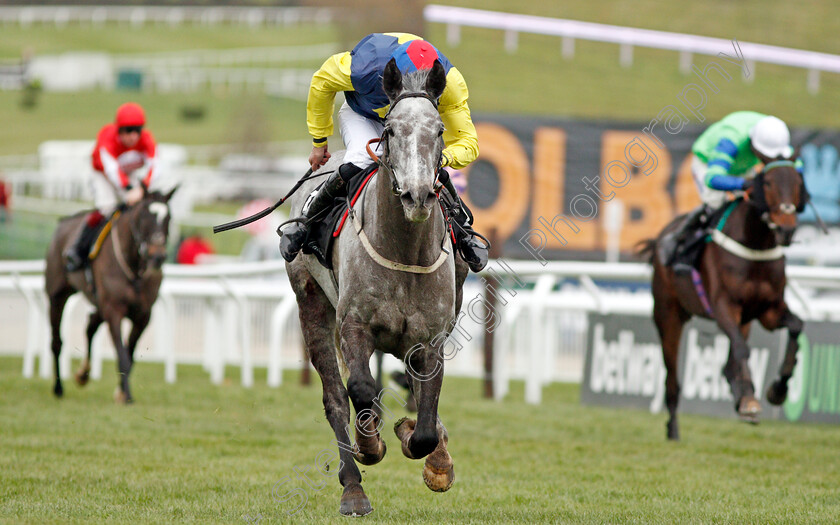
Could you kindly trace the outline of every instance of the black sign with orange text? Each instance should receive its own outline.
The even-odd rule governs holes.
[[[656,236],[672,218],[691,209],[701,202],[691,172],[691,146],[706,126],[685,125],[678,134],[670,134],[660,128],[644,129],[648,125],[564,119],[482,115],[475,117],[480,152],[479,159],[464,170],[468,183],[465,199],[475,215],[476,229],[484,234],[493,233],[502,246],[502,253],[508,257],[535,259],[600,259],[607,243],[606,207],[620,200],[621,220],[619,250],[628,255],[639,241]],[[840,166],[837,162],[840,133],[793,130],[793,145],[803,145],[806,182],[812,195],[840,195]],[[837,200],[828,199],[819,209],[828,222],[836,222]]]

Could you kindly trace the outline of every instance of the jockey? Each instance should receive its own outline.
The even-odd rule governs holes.
[[[468,90],[461,73],[431,44],[414,35],[403,33],[373,33],[361,40],[353,50],[331,56],[313,76],[307,102],[307,126],[314,143],[309,159],[312,170],[317,170],[329,160],[327,137],[333,134],[333,103],[337,92],[344,91],[345,101],[339,111],[340,132],[346,147],[344,162],[324,183],[304,215],[305,222],[293,222],[284,228],[280,245],[282,255],[289,263],[295,258],[307,237],[308,225],[337,198],[346,194],[346,183],[373,163],[366,151],[368,141],[381,136],[385,116],[389,108],[389,101],[382,87],[382,75],[387,64],[393,57],[402,74],[432,67],[436,59],[440,60],[447,73],[446,87],[439,101],[438,109],[445,128],[442,138],[445,144],[438,176],[458,206],[459,211],[454,218],[456,244],[461,255],[473,271],[478,272],[487,264],[488,247],[477,241],[470,225],[471,213],[460,200],[445,168],[462,169],[478,157],[477,137],[467,104]]]
[[[154,174],[154,164],[156,145],[152,134],[143,128],[145,124],[144,110],[136,103],[127,103],[120,106],[117,111],[115,122],[105,125],[99,132],[92,156],[92,164],[95,171],[92,181],[95,209],[87,216],[82,230],[74,242],[64,253],[67,271],[76,271],[83,267],[91,246],[98,232],[97,227],[104,217],[109,217],[121,203],[132,205],[142,199],[144,192],[139,182],[149,188]],[[144,166],[148,166],[148,172],[142,181],[137,180],[136,172]]]
[[[756,165],[780,158],[788,159],[794,154],[790,142],[790,133],[786,124],[777,117],[749,111],[738,111],[730,114],[704,131],[693,145],[692,173],[703,203],[684,217],[678,228],[664,236],[662,240],[662,250],[666,257],[666,264],[671,264],[693,232],[702,227],[714,211],[722,206],[727,200],[726,191],[746,191],[752,187]],[[802,172],[802,163],[797,159],[797,169]]]

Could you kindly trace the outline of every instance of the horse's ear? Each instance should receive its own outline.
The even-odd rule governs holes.
[[[802,146],[801,145],[794,148],[792,153],[790,157],[788,158],[791,160],[795,160],[799,158],[800,156]]]
[[[394,100],[402,90],[402,74],[397,66],[394,57],[386,65],[383,76],[383,88],[390,101]]]
[[[178,184],[177,184],[166,194],[164,198],[165,202],[169,202],[173,195],[178,189],[180,185]]]
[[[141,181],[140,184],[141,189],[142,187],[143,193],[143,197],[141,198],[145,199],[147,196],[149,192],[148,193],[148,189],[145,183]]]
[[[436,59],[429,73],[426,84],[426,90],[429,95],[436,100],[442,95],[446,85],[446,73],[444,67],[440,61],[441,60]]]

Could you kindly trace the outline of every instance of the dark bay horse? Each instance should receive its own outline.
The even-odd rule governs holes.
[[[448,335],[460,305],[461,287],[469,269],[460,257],[454,257],[448,230],[436,196],[435,181],[443,147],[443,126],[436,104],[446,84],[445,70],[438,61],[431,70],[421,70],[403,76],[392,59],[384,71],[383,85],[391,103],[383,135],[384,149],[379,168],[356,207],[355,220],[343,228],[332,254],[334,277],[310,255],[300,254],[286,269],[296,295],[305,345],[323,384],[323,404],[339,448],[338,478],[343,488],[339,511],[342,515],[355,516],[369,514],[373,509],[361,485],[362,478],[356,462],[371,466],[383,459],[386,449],[378,431],[384,423],[377,410],[382,392],[377,393],[369,362],[375,348],[403,359],[412,375],[411,388],[419,406],[417,420],[401,419],[394,425],[404,455],[414,460],[427,457],[422,478],[432,491],[446,491],[454,480],[453,462],[446,448],[448,436],[438,416],[438,403],[443,376],[442,340]],[[299,215],[303,202],[318,181],[309,181],[292,200],[291,216]],[[338,151],[319,172],[338,168],[344,153]],[[355,408],[355,442],[351,446],[349,400]],[[345,386],[340,371],[345,364],[349,375]]]
[[[786,400],[788,383],[796,363],[797,341],[804,322],[790,311],[784,300],[786,282],[784,257],[780,247],[790,245],[797,223],[797,214],[803,210],[808,198],[802,177],[792,161],[763,159],[766,165],[744,197],[727,204],[728,208],[703,251],[696,269],[689,273],[676,273],[673,268],[665,266],[658,248],[662,236],[675,228],[681,217],[670,223],[657,238],[643,242],[642,254],[647,254],[654,268],[652,286],[654,301],[653,317],[661,339],[666,370],[666,403],[670,416],[667,425],[667,439],[679,440],[677,413],[680,389],[677,374],[678,350],[684,323],[696,315],[714,320],[730,341],[729,358],[722,372],[731,386],[737,412],[744,421],[757,423],[761,407],[756,398],[748,364],[750,349],[747,343],[751,321],[758,320],[766,330],[788,329],[789,338],[779,377],[769,387],[765,395],[771,404],[780,405]],[[698,293],[694,282],[700,278],[706,297]]]
[[[68,298],[80,290],[95,308],[89,319],[86,332],[88,341],[87,356],[75,377],[80,386],[88,382],[93,335],[101,323],[106,322],[117,352],[119,377],[119,384],[114,400],[121,404],[133,402],[128,381],[136,345],[150,319],[152,306],[157,297],[162,278],[161,265],[165,261],[170,219],[168,203],[175,189],[164,195],[158,192],[147,192],[144,187],[144,199],[125,210],[113,221],[111,230],[100,247],[99,254],[90,264],[91,281],[87,279],[84,270],[67,273],[62,254],[78,233],[86,217],[84,213],[63,219],[57,228],[47,254],[45,278],[47,295],[49,299],[55,372],[54,394],[60,398],[63,394],[59,365],[59,357],[62,347],[60,328],[63,311]],[[132,320],[132,327],[127,346],[123,342],[120,325],[123,318]]]

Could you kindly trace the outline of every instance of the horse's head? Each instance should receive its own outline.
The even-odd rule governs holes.
[[[131,228],[135,243],[139,246],[139,254],[141,261],[141,268],[145,270],[151,268],[160,269],[167,256],[167,243],[170,221],[170,212],[168,203],[177,187],[166,194],[158,192],[149,192],[144,189],[144,198],[135,205]]]
[[[787,159],[767,160],[764,168],[755,180],[750,199],[762,214],[763,219],[775,234],[777,243],[783,246],[789,246],[798,224],[797,214],[803,212],[809,198],[802,175],[797,171],[794,160]]]
[[[391,174],[394,191],[399,195],[407,221],[422,222],[428,219],[436,200],[434,186],[443,148],[443,124],[437,109],[437,101],[446,86],[446,74],[440,61],[436,60],[432,68],[419,70],[403,76],[393,58],[386,66],[383,77],[383,88],[390,101],[390,110],[385,120],[383,164]]]

